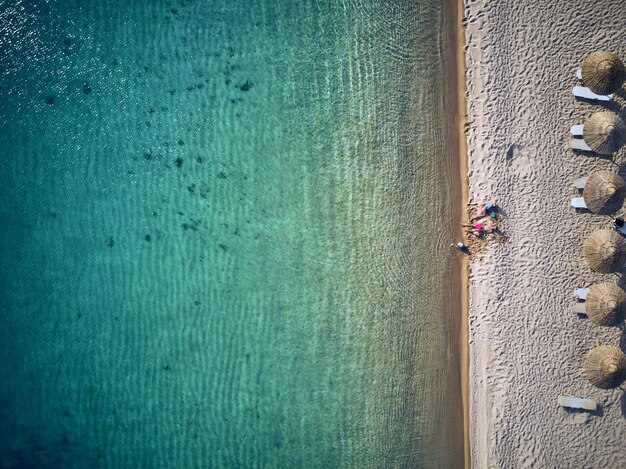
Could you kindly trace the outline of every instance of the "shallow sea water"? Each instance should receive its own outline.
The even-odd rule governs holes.
[[[445,13],[437,0],[383,2],[258,0],[172,1],[0,1],[0,316],[2,320],[0,356],[0,467],[161,467],[166,468],[305,467],[316,468],[451,467],[461,444],[460,403],[453,331],[456,321],[447,284],[455,262],[450,251],[451,162],[445,144],[450,135],[442,91]]]

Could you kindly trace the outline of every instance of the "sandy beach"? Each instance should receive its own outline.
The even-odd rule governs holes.
[[[606,344],[626,348],[626,334],[616,327],[599,327],[573,313],[574,289],[601,282],[625,283],[622,273],[602,274],[592,272],[582,258],[582,240],[595,229],[610,227],[611,217],[577,212],[568,205],[575,192],[572,181],[600,168],[616,172],[626,178],[626,152],[624,146],[611,158],[571,151],[569,147],[569,127],[581,123],[596,111],[609,110],[625,116],[626,94],[624,88],[616,94],[614,102],[606,104],[577,100],[572,95],[576,72],[586,54],[598,50],[610,50],[626,60],[626,2],[607,0],[527,0],[494,2],[465,0],[464,10],[468,124],[467,128],[469,201],[479,203],[495,197],[505,213],[503,230],[508,237],[507,243],[490,245],[484,253],[472,257],[469,269],[469,433],[472,468],[492,468],[558,467],[563,468],[626,468],[626,393],[620,389],[602,390],[591,385],[582,373],[584,357],[593,347]],[[569,411],[556,405],[560,394],[593,398],[600,406],[596,412]]]

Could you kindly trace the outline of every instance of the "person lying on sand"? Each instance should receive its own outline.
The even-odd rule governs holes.
[[[479,222],[472,224],[464,224],[462,225],[466,232],[469,233],[476,234],[474,235],[480,236],[484,234],[485,232],[485,227],[483,223]]]
[[[484,218],[473,224],[462,224],[466,232],[475,234],[480,237],[486,233],[491,233],[496,227],[492,221],[487,218],[482,217]]]
[[[495,218],[498,213],[498,208],[496,204],[496,200],[495,199],[486,204],[485,203],[469,221],[472,221],[488,216]]]
[[[462,227],[467,231],[469,230],[482,231],[483,227],[483,224],[478,222],[479,223],[467,224],[462,224]]]

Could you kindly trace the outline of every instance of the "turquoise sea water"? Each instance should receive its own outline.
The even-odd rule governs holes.
[[[253,467],[314,468],[454,467],[461,449],[460,400],[455,348],[456,313],[447,284],[455,263],[449,250],[453,165],[445,143],[450,137],[444,86],[446,13],[438,0],[384,2],[289,0],[88,1],[0,0],[0,319],[0,467],[225,468]]]

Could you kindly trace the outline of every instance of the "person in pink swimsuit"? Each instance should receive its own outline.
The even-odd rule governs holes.
[[[462,225],[467,232],[472,232],[477,235],[481,236],[486,233],[491,233],[494,227],[492,222],[489,220],[480,220],[473,224],[464,224]]]

